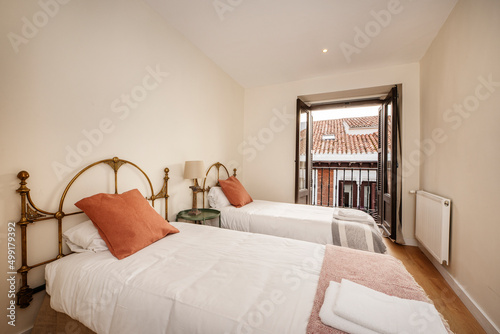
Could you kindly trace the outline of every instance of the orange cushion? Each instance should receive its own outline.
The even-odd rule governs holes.
[[[237,178],[232,176],[225,180],[219,180],[219,183],[224,193],[231,204],[236,207],[241,207],[253,201],[251,197]]]
[[[121,194],[107,194],[101,193],[78,201],[75,205],[82,210],[90,218],[113,255],[119,259],[122,259],[134,253],[171,233],[179,233],[178,229],[171,225],[158,214],[136,188]]]

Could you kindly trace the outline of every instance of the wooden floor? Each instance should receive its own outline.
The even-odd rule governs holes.
[[[433,301],[437,309],[444,317],[448,322],[452,331],[456,334],[486,333],[470,312],[468,310],[434,266],[418,247],[397,245],[387,239],[383,239],[388,248],[388,253],[402,261],[407,269],[421,286]]]

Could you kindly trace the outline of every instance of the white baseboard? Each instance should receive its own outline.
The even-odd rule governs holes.
[[[479,323],[488,334],[500,334],[500,328],[494,324],[492,320],[485,314],[481,308],[466,291],[445,268],[443,265],[439,264],[429,252],[415,240],[417,243],[417,245],[432,263],[440,273],[453,290]]]

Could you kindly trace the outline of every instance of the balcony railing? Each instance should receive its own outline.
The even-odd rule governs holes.
[[[312,171],[312,205],[332,207],[341,207],[356,208],[367,212],[373,216],[377,216],[377,198],[376,194],[377,174],[377,167],[325,167],[313,166]]]

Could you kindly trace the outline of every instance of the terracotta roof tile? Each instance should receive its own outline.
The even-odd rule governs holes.
[[[366,116],[368,117],[347,118],[342,120],[347,123],[350,128],[367,128],[378,127],[378,116]]]
[[[350,118],[329,120],[317,121],[313,122],[313,154],[366,154],[377,153],[378,145],[378,131],[370,134],[347,134],[344,127],[344,122],[351,128],[357,129],[378,127],[378,116],[372,116],[368,117]],[[335,135],[335,140],[327,139],[323,139],[323,135],[331,135]],[[301,137],[306,134],[301,133]]]

